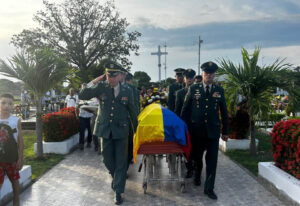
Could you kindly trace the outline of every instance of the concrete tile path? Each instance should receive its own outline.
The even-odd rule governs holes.
[[[215,191],[219,197],[217,201],[211,200],[203,194],[203,184],[199,187],[194,186],[191,179],[187,179],[186,193],[181,193],[179,183],[177,182],[154,182],[148,185],[147,194],[144,194],[142,186],[143,173],[138,173],[138,167],[141,160],[141,155],[138,159],[137,164],[133,164],[129,170],[129,177],[126,184],[126,192],[123,194],[124,200],[123,206],[130,206],[134,205],[141,206],[153,205],[172,206],[186,205],[191,206],[282,206],[286,205],[259,184],[256,179],[251,176],[219,151],[219,156]],[[65,157],[66,158],[49,171],[20,195],[22,206],[96,206],[114,205],[113,200],[114,193],[111,189],[111,178],[106,169],[102,161],[102,156],[97,155],[92,148],[86,149],[82,151],[77,150]],[[161,169],[162,175],[168,175],[167,165],[164,158],[161,162]],[[7,205],[12,206],[12,202]]]

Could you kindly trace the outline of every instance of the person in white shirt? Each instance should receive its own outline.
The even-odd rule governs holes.
[[[65,107],[73,107],[77,108],[78,107],[79,99],[77,95],[75,93],[73,88],[71,88],[69,89],[69,93],[66,97],[65,102]]]
[[[91,147],[92,138],[91,125],[91,118],[93,115],[93,113],[91,113],[85,110],[80,108],[79,113],[79,146],[80,150],[84,150],[85,132],[86,128],[88,130],[88,134],[87,143],[86,147],[89,148]]]

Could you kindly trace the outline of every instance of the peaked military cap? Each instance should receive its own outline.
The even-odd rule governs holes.
[[[188,78],[194,78],[194,77],[196,73],[193,69],[188,69],[184,71],[183,75]]]
[[[120,70],[124,68],[119,64],[115,62],[111,61],[109,61],[109,62],[105,64],[105,72],[110,76],[115,76],[119,74],[119,73],[123,71]]]
[[[183,74],[185,70],[186,69],[180,68],[178,68],[174,70],[177,76],[178,75],[183,75]]]
[[[121,72],[125,74],[129,72],[124,68],[122,66],[121,71]]]
[[[197,75],[196,74],[195,79],[200,79],[202,82],[202,76],[201,75]]]
[[[126,78],[127,81],[131,80],[133,77],[134,76],[130,73],[127,73]]]
[[[201,69],[205,72],[208,73],[212,73],[216,72],[216,71],[218,68],[217,64],[213,63],[215,62],[208,61],[210,62],[206,62],[201,65]]]

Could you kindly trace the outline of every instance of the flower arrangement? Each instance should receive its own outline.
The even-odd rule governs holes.
[[[271,133],[272,137],[272,155],[274,159],[275,165],[290,174],[294,176],[298,179],[300,179],[300,140],[299,136],[300,136],[300,119],[292,119],[285,121],[281,121],[275,124]]]
[[[43,138],[45,142],[58,142],[63,141],[67,139],[78,132],[79,124],[79,122],[75,114],[75,109],[74,107],[70,107],[68,108],[64,108],[59,111],[60,112],[51,113],[44,115],[42,119],[43,125]]]

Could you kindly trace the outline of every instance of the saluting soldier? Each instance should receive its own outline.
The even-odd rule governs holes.
[[[105,74],[98,77],[88,84],[87,86],[83,85],[83,87],[79,94],[79,98],[85,100],[95,97],[99,99],[99,111],[95,122],[94,135],[103,137],[103,159],[104,163],[112,177],[112,188],[115,192],[115,204],[122,204],[123,200],[121,194],[124,193],[127,169],[128,143],[128,135],[130,122],[129,117],[135,130],[137,126],[137,114],[132,92],[129,88],[121,85],[120,82],[121,77],[120,74],[122,66],[114,62],[110,62],[106,65]],[[107,80],[108,81],[103,81],[105,75]]]
[[[183,81],[183,74],[185,70],[186,69],[180,68],[178,68],[174,70],[176,74],[176,82],[173,84],[169,86],[168,106],[168,109],[172,111],[176,110],[175,109],[175,107],[176,91],[177,91],[185,87],[185,85]]]
[[[185,88],[178,90],[176,94],[175,111],[175,112],[179,117],[181,114],[181,112],[185,97],[189,87],[193,84],[194,80],[194,77],[196,73],[193,69],[188,69],[184,72],[183,76],[184,75]],[[191,152],[191,156],[189,161],[186,163],[187,171],[186,178],[191,178],[193,175],[193,152]],[[192,136],[191,138],[193,138]]]
[[[204,82],[190,86],[183,105],[181,116],[188,123],[192,138],[192,151],[195,151],[194,156],[196,163],[196,170],[194,182],[195,185],[200,185],[201,181],[202,159],[204,151],[206,151],[206,177],[204,187],[204,192],[210,199],[217,199],[217,195],[215,194],[214,190],[218,153],[218,149],[221,124],[220,126],[219,111],[221,115],[222,127],[222,133],[221,138],[226,142],[228,138],[228,115],[223,88],[213,83],[216,71],[218,67],[214,62],[206,62],[201,67],[203,71],[202,75]]]

